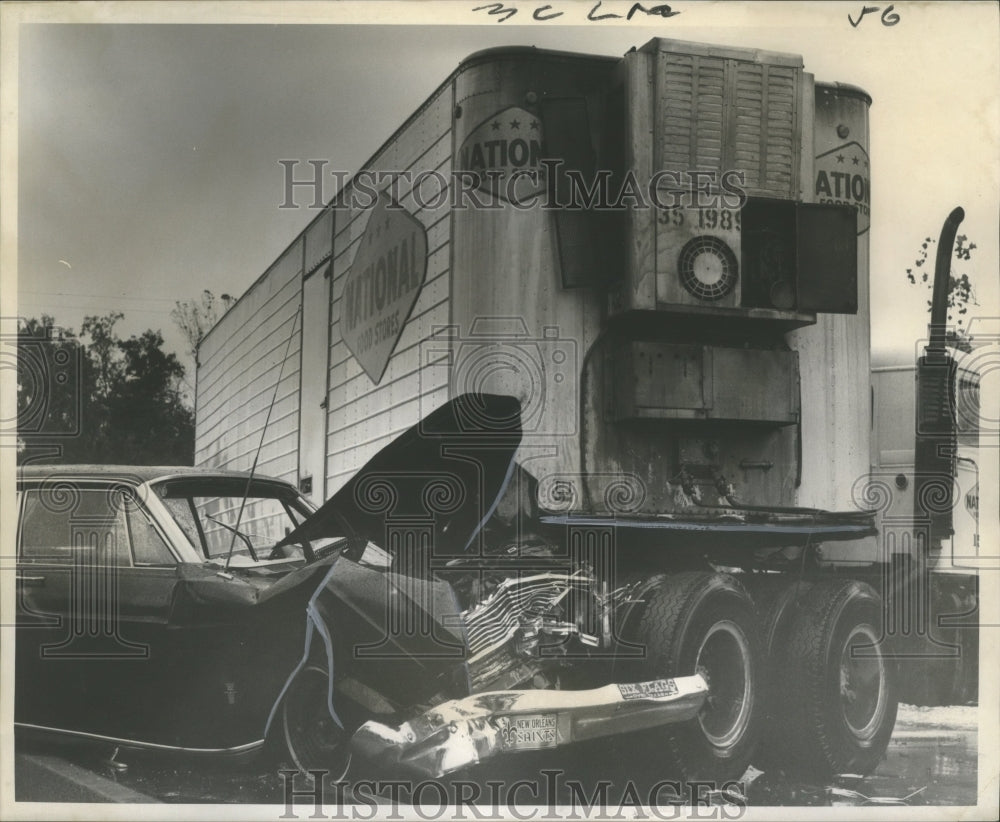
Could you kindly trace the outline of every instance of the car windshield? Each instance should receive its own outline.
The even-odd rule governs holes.
[[[167,480],[153,486],[156,493],[190,541],[207,560],[237,566],[310,557],[339,542],[339,538],[329,538],[291,545],[275,550],[276,543],[301,524],[313,510],[292,488],[274,483],[254,481],[245,497],[246,480],[237,478]]]

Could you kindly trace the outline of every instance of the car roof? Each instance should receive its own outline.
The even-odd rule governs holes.
[[[136,485],[169,477],[188,476],[239,478],[247,479],[249,472],[230,471],[184,466],[156,466],[109,464],[54,464],[33,464],[18,467],[18,479],[43,479],[49,477],[99,479],[107,478],[120,482],[129,482]],[[290,485],[285,481],[269,476],[255,473],[253,479]]]

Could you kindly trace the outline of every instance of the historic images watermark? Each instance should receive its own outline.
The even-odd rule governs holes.
[[[283,195],[279,209],[323,208],[330,202],[334,208],[373,209],[385,191],[394,209],[403,209],[402,199],[411,197],[414,210],[435,210],[443,208],[499,210],[510,206],[517,210],[579,210],[672,209],[684,207],[718,207],[739,209],[746,203],[745,172],[736,170],[718,171],[701,169],[657,171],[645,181],[631,169],[620,176],[605,168],[591,173],[565,167],[562,160],[534,157],[526,147],[522,164],[519,152],[500,158],[514,169],[456,169],[446,174],[436,170],[363,170],[353,175],[343,170],[326,170],[329,160],[278,160],[283,169]],[[300,192],[311,194],[312,202],[305,206],[297,199]],[[336,195],[332,200],[327,188],[333,180]],[[297,176],[304,165],[305,176]]]
[[[673,820],[677,819],[732,820],[744,817],[747,805],[745,785],[742,781],[683,781],[663,779],[644,786],[631,779],[617,785],[607,778],[585,783],[560,769],[542,769],[536,777],[513,780],[453,780],[365,779],[354,781],[331,781],[326,770],[310,770],[308,775],[287,769],[279,771],[282,780],[284,809],[279,819],[301,819],[366,820],[376,818],[392,820],[418,818],[428,820],[446,818],[472,820],[511,819],[525,820],[598,819]]]

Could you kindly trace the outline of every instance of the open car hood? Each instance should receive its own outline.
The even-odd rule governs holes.
[[[344,486],[301,525],[280,541],[279,545],[325,537],[354,536],[365,538],[390,551],[410,541],[427,546],[438,556],[457,555],[467,550],[496,506],[513,472],[514,456],[521,441],[520,403],[515,397],[489,394],[463,394],[447,402],[382,449]]]

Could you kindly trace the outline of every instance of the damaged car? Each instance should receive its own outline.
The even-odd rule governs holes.
[[[707,565],[698,550],[698,528],[689,524],[691,551],[674,556],[677,572],[664,576],[644,551],[609,562],[608,537],[621,524],[596,518],[543,517],[531,509],[532,477],[514,460],[521,442],[520,404],[506,395],[464,394],[444,404],[381,451],[317,511],[288,483],[256,476],[191,469],[46,466],[24,468],[19,477],[18,607],[15,718],[18,729],[88,738],[124,746],[199,753],[272,753],[305,772],[321,770],[338,779],[355,763],[438,778],[498,756],[555,748],[598,737],[653,740],[658,767],[675,767],[688,776],[731,776],[744,770],[762,732],[765,648],[753,603],[736,578]],[[858,687],[867,701],[855,710],[880,735],[893,704],[885,692]]]

